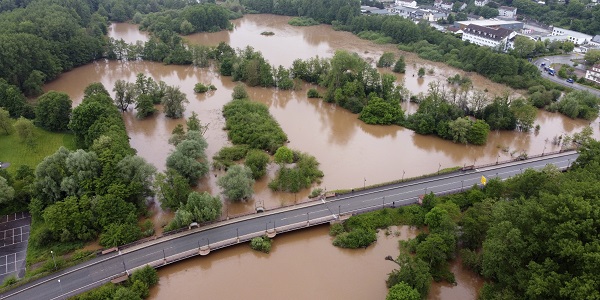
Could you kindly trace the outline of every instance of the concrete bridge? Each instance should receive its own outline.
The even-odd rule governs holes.
[[[158,268],[181,260],[199,255],[206,255],[215,250],[248,241],[255,237],[265,235],[273,236],[286,232],[326,223],[352,215],[388,207],[415,204],[421,195],[431,192],[438,194],[456,193],[468,189],[475,184],[480,184],[481,177],[505,179],[520,173],[529,168],[540,169],[548,164],[552,164],[563,170],[568,168],[575,160],[579,154],[571,152],[548,154],[523,160],[473,167],[468,170],[407,181],[349,193],[288,207],[231,219],[167,236],[150,241],[118,249],[84,263],[30,283],[0,295],[0,299],[63,299],[83,292],[118,278],[123,278],[133,271],[146,265]]]

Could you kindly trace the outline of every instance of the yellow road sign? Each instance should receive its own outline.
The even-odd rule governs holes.
[[[486,176],[485,178],[482,174],[481,179],[482,180],[480,180],[483,185],[486,185],[487,181]]]

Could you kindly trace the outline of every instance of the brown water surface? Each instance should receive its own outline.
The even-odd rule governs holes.
[[[298,91],[280,91],[264,88],[247,88],[252,99],[266,104],[290,139],[289,147],[309,153],[317,158],[325,175],[320,187],[329,190],[351,188],[436,172],[441,168],[471,164],[485,164],[511,159],[510,153],[524,151],[530,155],[559,150],[550,142],[554,136],[580,131],[588,122],[570,119],[558,114],[539,111],[536,122],[542,127],[539,133],[505,132],[491,132],[486,146],[460,145],[431,136],[423,136],[398,126],[376,126],[364,124],[354,115],[345,110],[317,99],[307,99],[306,92],[310,85]],[[397,254],[396,242],[381,237],[376,245],[366,250],[346,251],[332,247],[325,227],[276,237],[274,252],[268,256],[249,251],[246,245],[220,250],[206,257],[189,260],[161,270],[162,279],[158,288],[153,289],[153,295],[160,299],[208,297],[216,299],[265,298],[263,293],[273,293],[268,298],[307,299],[383,299],[386,293],[384,282],[386,274],[395,266],[382,257]],[[110,91],[118,79],[133,82],[137,73],[143,73],[153,78],[181,88],[188,98],[186,118],[194,111],[209,128],[205,135],[208,142],[207,154],[210,159],[222,146],[229,145],[221,111],[223,105],[229,101],[235,84],[230,77],[221,77],[213,68],[201,69],[189,66],[175,66],[149,62],[98,61],[63,74],[43,89],[68,92],[75,105],[80,104],[84,88],[92,82],[101,82]],[[272,64],[289,66],[294,59],[317,56],[331,57],[336,49],[348,49],[374,61],[385,51],[397,51],[393,45],[376,45],[345,32],[333,31],[330,26],[294,27],[287,25],[287,17],[264,15],[250,15],[234,21],[236,28],[231,32],[206,33],[189,36],[191,42],[212,45],[224,40],[235,47],[252,46],[263,53]],[[162,112],[145,120],[137,120],[133,109],[123,114],[131,143],[138,153],[160,170],[164,170],[166,158],[172,148],[167,141],[173,128],[186,121],[167,119]],[[407,61],[407,78],[398,77],[413,94],[426,91],[428,82],[445,81],[446,77],[463,72],[440,64],[421,60],[409,53],[405,53]],[[255,196],[246,203],[225,205],[224,216],[252,212],[259,201],[272,208],[305,200],[310,190],[295,194],[271,192],[267,187],[268,177],[255,183]],[[460,285],[454,287],[434,285],[431,292],[434,299],[473,299],[480,283],[471,284],[468,276],[461,282],[460,268],[452,266]],[[111,37],[124,39],[129,42],[146,39],[147,35],[132,30],[135,25],[113,24],[110,30]],[[507,89],[475,74],[469,74],[476,88],[500,94]],[[223,172],[212,171],[200,183],[198,189],[219,194],[216,180]],[[218,90],[205,94],[195,94],[192,87],[199,82],[214,84]],[[421,65],[435,71],[421,80],[411,76]],[[409,112],[417,111],[414,104],[404,103],[403,108]],[[155,207],[154,212],[158,219],[170,217]],[[268,37],[259,35],[263,31],[273,31],[276,35]],[[595,137],[599,138],[598,121],[594,122]],[[274,170],[271,165],[268,178],[273,176]]]
[[[328,232],[328,226],[321,226],[274,237],[271,254],[265,254],[251,250],[248,243],[216,251],[205,257],[198,257],[159,269],[160,280],[158,285],[151,289],[151,299],[195,299],[200,297],[204,299],[346,299],[384,299],[387,292],[385,281],[388,275],[397,265],[384,259],[387,255],[398,256],[398,241],[414,237],[419,232],[406,226],[391,229],[398,232],[399,236],[389,235],[379,232],[377,242],[366,249],[349,250],[333,247]]]

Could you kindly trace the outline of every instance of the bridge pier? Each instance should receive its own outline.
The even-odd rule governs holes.
[[[208,255],[210,252],[210,247],[208,246],[203,246],[199,248],[199,255],[204,256]]]

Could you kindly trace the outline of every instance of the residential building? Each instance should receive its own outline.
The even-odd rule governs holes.
[[[402,17],[407,18],[411,18],[412,14],[417,10],[416,8],[412,8],[401,6],[395,6],[390,9],[390,11],[394,14],[396,14]]]
[[[517,34],[513,31],[508,29],[502,28],[493,28],[485,27],[473,24],[471,24],[464,28],[463,31],[462,40],[470,42],[481,46],[485,46],[493,48],[501,48],[500,51],[506,51],[510,39]]]
[[[502,17],[510,19],[516,19],[517,15],[517,8],[513,7],[504,6],[500,6],[498,9],[499,13],[499,17]]]
[[[452,10],[454,4],[452,2],[441,0],[435,0],[434,3],[434,7],[437,8],[447,10]]]
[[[596,35],[588,42],[589,46],[594,47],[600,47],[600,35]]]
[[[414,1],[406,0],[395,0],[395,4],[398,6],[400,6],[412,8],[417,8],[417,2],[413,0]]]
[[[557,27],[553,27],[552,34],[550,35],[557,37],[561,37],[563,41],[564,40],[567,40],[572,42],[576,45],[582,45],[587,43],[594,38],[590,35],[584,34],[579,32],[561,28]]]
[[[594,82],[600,84],[600,64],[595,64],[597,65],[592,66],[592,68],[587,70],[586,73],[585,77],[586,79]]]
[[[484,6],[489,3],[489,0],[475,0],[474,3],[475,6],[479,6],[480,7]]]

